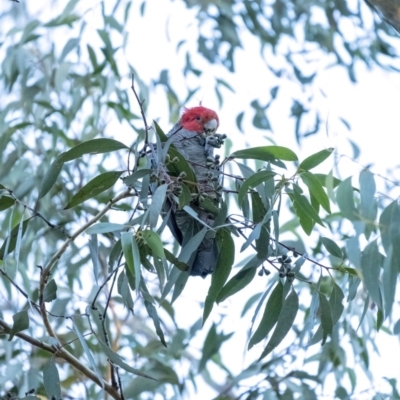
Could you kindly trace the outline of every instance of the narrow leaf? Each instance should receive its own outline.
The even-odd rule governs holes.
[[[292,161],[297,161],[298,159],[296,154],[291,150],[285,147],[277,146],[263,146],[261,147],[256,147],[237,151],[233,153],[229,156],[234,158],[251,159],[255,159],[263,161],[273,161],[277,159],[279,160]]]
[[[376,239],[366,246],[362,253],[361,260],[361,268],[363,275],[364,283],[367,290],[371,297],[376,303],[379,309],[382,309],[382,304],[379,280],[381,270],[382,260],[382,256],[379,251]]]
[[[241,205],[250,187],[255,187],[262,183],[267,181],[271,179],[277,174],[272,171],[268,171],[264,170],[256,173],[244,181],[239,191],[238,198],[239,206]]]
[[[10,236],[6,238],[2,245],[0,249],[0,260],[3,260],[6,255],[9,254],[14,251],[17,241],[19,230],[21,224],[17,224],[12,230]],[[22,227],[22,236],[23,236],[27,228],[28,222],[29,222],[31,218],[24,220],[23,222]],[[6,247],[8,243],[8,247],[6,252]]]
[[[57,368],[55,364],[54,357],[51,357],[48,362],[44,365],[43,370],[43,382],[45,390],[49,399],[62,399],[61,394],[60,379],[59,374]]]
[[[310,193],[327,212],[331,214],[330,208],[330,204],[329,199],[322,186],[318,179],[314,175],[307,171],[304,171],[300,176],[304,183],[309,189]]]
[[[141,275],[140,270],[140,266],[141,264],[140,259],[140,255],[138,247],[136,241],[133,237],[132,233],[128,232],[124,232],[121,236],[121,240],[122,248],[127,265],[130,272],[135,278],[135,287],[136,291],[139,288]]]
[[[216,237],[217,244],[219,252],[217,262],[216,269],[212,276],[211,283],[205,302],[203,314],[203,325],[209,316],[219,293],[227,280],[234,262],[235,248],[231,233],[225,228],[218,230]]]
[[[93,179],[89,182],[76,194],[72,198],[64,209],[68,209],[74,207],[91,198],[92,198],[110,188],[116,183],[123,171],[110,171],[101,174]]]
[[[334,150],[334,148],[330,148],[318,152],[308,157],[299,164],[298,170],[305,170],[307,171],[319,165],[320,164],[331,155]]]
[[[320,305],[321,317],[321,324],[323,332],[322,346],[326,343],[327,336],[332,334],[333,325],[332,318],[332,313],[329,302],[328,301],[324,295],[320,293],[319,296]]]
[[[258,343],[266,337],[275,325],[277,322],[282,308],[283,302],[283,285],[279,280],[268,300],[265,308],[264,313],[258,327],[251,338],[248,345],[248,349],[251,349],[254,345]]]
[[[276,327],[266,347],[262,353],[258,361],[262,359],[277,347],[285,337],[289,331],[292,326],[298,311],[299,305],[299,300],[296,292],[293,289],[283,303],[279,316]]]
[[[356,208],[355,209],[353,190],[351,183],[351,177],[349,177],[340,184],[337,189],[336,196],[336,200],[340,210],[343,216],[348,219],[353,221],[359,219]]]
[[[93,355],[88,346],[85,339],[84,338],[73,318],[72,319],[73,323],[73,327],[76,333],[90,364],[96,375],[100,383],[102,388],[104,389],[104,382],[100,373],[96,365]]]
[[[118,141],[112,139],[104,138],[100,138],[87,141],[79,144],[68,151],[64,153],[60,156],[60,162],[67,162],[75,159],[80,157],[85,154],[95,154],[106,153],[116,151],[122,149],[129,149],[126,145]]]
[[[321,239],[322,243],[328,252],[335,257],[342,259],[343,259],[343,254],[341,250],[337,244],[332,240],[326,237],[321,237]]]
[[[245,267],[231,278],[221,290],[218,295],[216,299],[217,304],[224,301],[229,297],[238,292],[248,285],[252,281],[255,276],[257,270],[256,267],[250,268],[245,268]]]

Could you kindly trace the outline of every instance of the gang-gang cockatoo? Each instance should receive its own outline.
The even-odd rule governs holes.
[[[215,134],[219,124],[219,119],[215,111],[201,106],[185,109],[180,119],[166,136],[173,145],[186,160],[194,172],[197,182],[197,187],[189,206],[197,213],[197,217],[209,227],[213,227],[215,215],[210,212],[209,207],[201,207],[204,200],[217,209],[220,193],[219,179],[218,175],[219,157],[214,157],[214,147],[219,148],[227,135]],[[179,209],[177,202],[171,196],[167,196],[164,206],[165,215],[168,219],[167,223],[173,235],[180,245],[184,246],[194,234],[201,230],[204,226],[183,209]],[[215,271],[218,255],[218,249],[215,238],[215,232],[209,230],[197,249],[192,255],[188,263],[190,275],[204,277]],[[168,183],[173,182],[165,171],[161,176]]]

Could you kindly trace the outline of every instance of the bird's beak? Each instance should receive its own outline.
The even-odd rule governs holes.
[[[204,126],[204,132],[207,133],[214,133],[218,127],[218,121],[215,119],[211,119],[211,120],[205,123]]]

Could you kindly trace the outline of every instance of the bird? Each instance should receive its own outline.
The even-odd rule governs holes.
[[[190,108],[185,108],[180,119],[166,135],[170,142],[189,164],[196,178],[197,183],[196,190],[192,190],[192,199],[188,205],[197,213],[197,217],[209,227],[213,226],[216,212],[210,212],[210,206],[214,211],[218,210],[219,199],[221,195],[219,181],[219,155],[214,156],[214,149],[221,147],[226,136],[216,133],[219,126],[219,117],[215,111],[201,105]],[[176,196],[167,195],[163,208],[165,217],[168,218],[167,224],[172,234],[182,247],[198,232],[205,226],[183,209],[179,208]],[[209,230],[199,246],[194,252],[188,262],[189,274],[193,276],[200,276],[204,278],[215,271],[219,252],[214,231]],[[176,183],[178,188],[186,174],[181,172],[181,178],[173,181],[167,172],[168,166],[164,168],[157,165],[159,176],[161,170],[161,179],[172,184]],[[203,207],[203,202],[207,203],[208,207]]]

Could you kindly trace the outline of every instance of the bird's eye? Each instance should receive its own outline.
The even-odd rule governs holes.
[[[195,118],[197,121],[201,121],[201,117],[200,116],[196,116]]]

